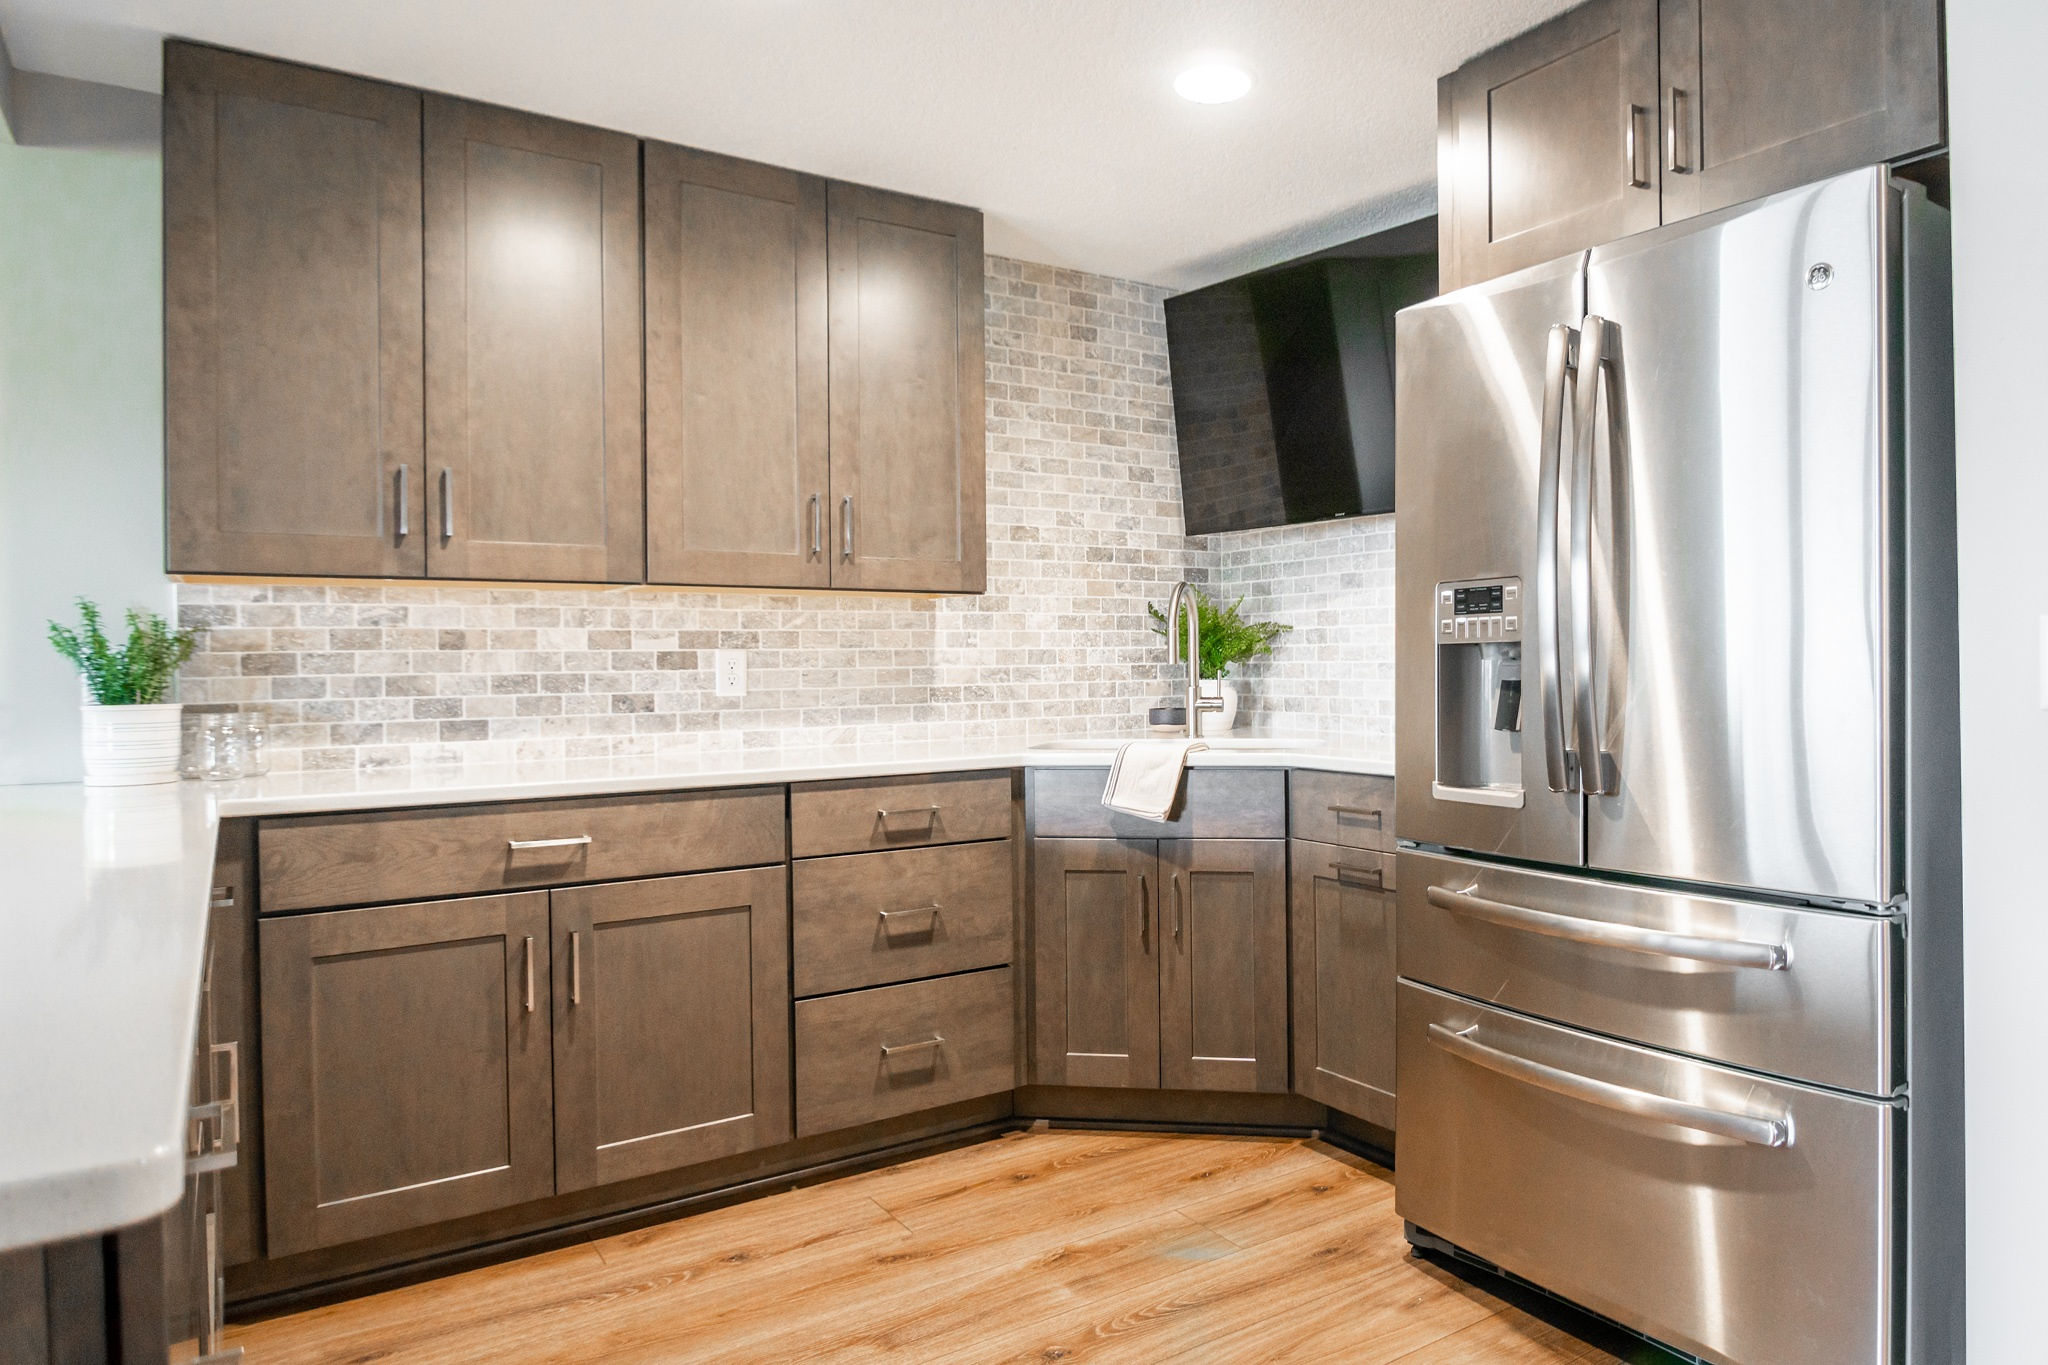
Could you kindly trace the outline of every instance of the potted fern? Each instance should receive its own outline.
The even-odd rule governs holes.
[[[84,597],[77,599],[81,625],[76,629],[51,621],[48,634],[53,646],[79,669],[91,701],[81,706],[85,784],[93,786],[127,786],[177,781],[181,738],[181,704],[164,702],[177,669],[194,651],[194,632],[173,629],[162,617],[131,608],[126,612],[127,639],[119,649],[112,645],[104,632],[100,610]]]
[[[1203,716],[1202,731],[1233,729],[1236,723],[1240,699],[1237,687],[1225,679],[1230,666],[1257,656],[1271,654],[1274,639],[1293,627],[1272,621],[1246,621],[1241,612],[1243,597],[1227,606],[1219,606],[1198,589],[1193,594],[1200,630],[1199,686],[1202,696],[1219,698],[1223,704],[1221,712]],[[1157,604],[1147,604],[1154,632],[1169,637],[1170,648],[1179,631],[1170,634],[1164,612]]]

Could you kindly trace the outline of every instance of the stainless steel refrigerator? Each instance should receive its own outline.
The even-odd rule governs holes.
[[[1494,1266],[1709,1361],[1773,1365],[1962,1361],[1961,1000],[1952,423],[1946,213],[1876,166],[1477,285],[1402,312],[1397,331],[1398,1206],[1414,1242]]]

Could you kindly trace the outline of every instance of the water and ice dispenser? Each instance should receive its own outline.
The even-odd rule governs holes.
[[[1508,576],[1437,584],[1435,615],[1435,796],[1439,799],[1515,807],[1522,806],[1523,596],[1521,579]]]

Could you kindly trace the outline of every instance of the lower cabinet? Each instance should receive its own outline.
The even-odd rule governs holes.
[[[1032,846],[1036,945],[1034,1078],[1037,1084],[1285,1092],[1288,1083],[1286,845],[1280,840],[1136,840],[1040,838]]]
[[[1385,1128],[1395,1127],[1395,856],[1297,839],[1292,844],[1292,972],[1294,1090],[1312,1099]]]
[[[551,893],[555,1189],[567,1193],[786,1142],[792,1135],[787,901],[784,870],[774,867],[557,890]]]
[[[268,1253],[278,1257],[460,1217],[774,1144],[791,1136],[786,873],[779,867],[270,918],[260,924]]]
[[[1016,1085],[1012,971],[1004,967],[802,1000],[796,1003],[797,1133],[806,1137],[1013,1089]]]
[[[524,893],[276,918],[260,924],[267,1227],[270,1255],[280,1256],[489,1210],[550,1195],[554,1188],[548,974],[548,893]]]

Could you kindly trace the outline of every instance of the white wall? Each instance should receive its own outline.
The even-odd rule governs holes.
[[[2041,69],[2048,56],[2048,7],[2039,0],[1948,0],[1949,94],[1953,164],[1962,682],[1969,1196],[1969,1341],[1972,1359],[1986,1362],[2040,1359],[2039,1297],[2048,1279],[2048,1084],[2042,997],[2048,961],[2048,880],[2039,852],[2048,834],[2048,712],[2043,712],[2037,619],[2048,610],[2048,236],[2048,161],[2040,146]]]
[[[19,146],[0,139],[0,782],[75,780],[79,773],[76,676],[45,641],[45,621],[71,615],[71,598],[84,593],[111,610],[133,604],[168,613],[171,596],[162,569],[160,171],[154,151],[134,149],[135,137],[105,138],[69,116],[96,107],[89,99],[70,111],[63,104],[17,108],[24,130],[36,116],[55,146]],[[34,91],[18,86],[17,99],[28,102]]]

